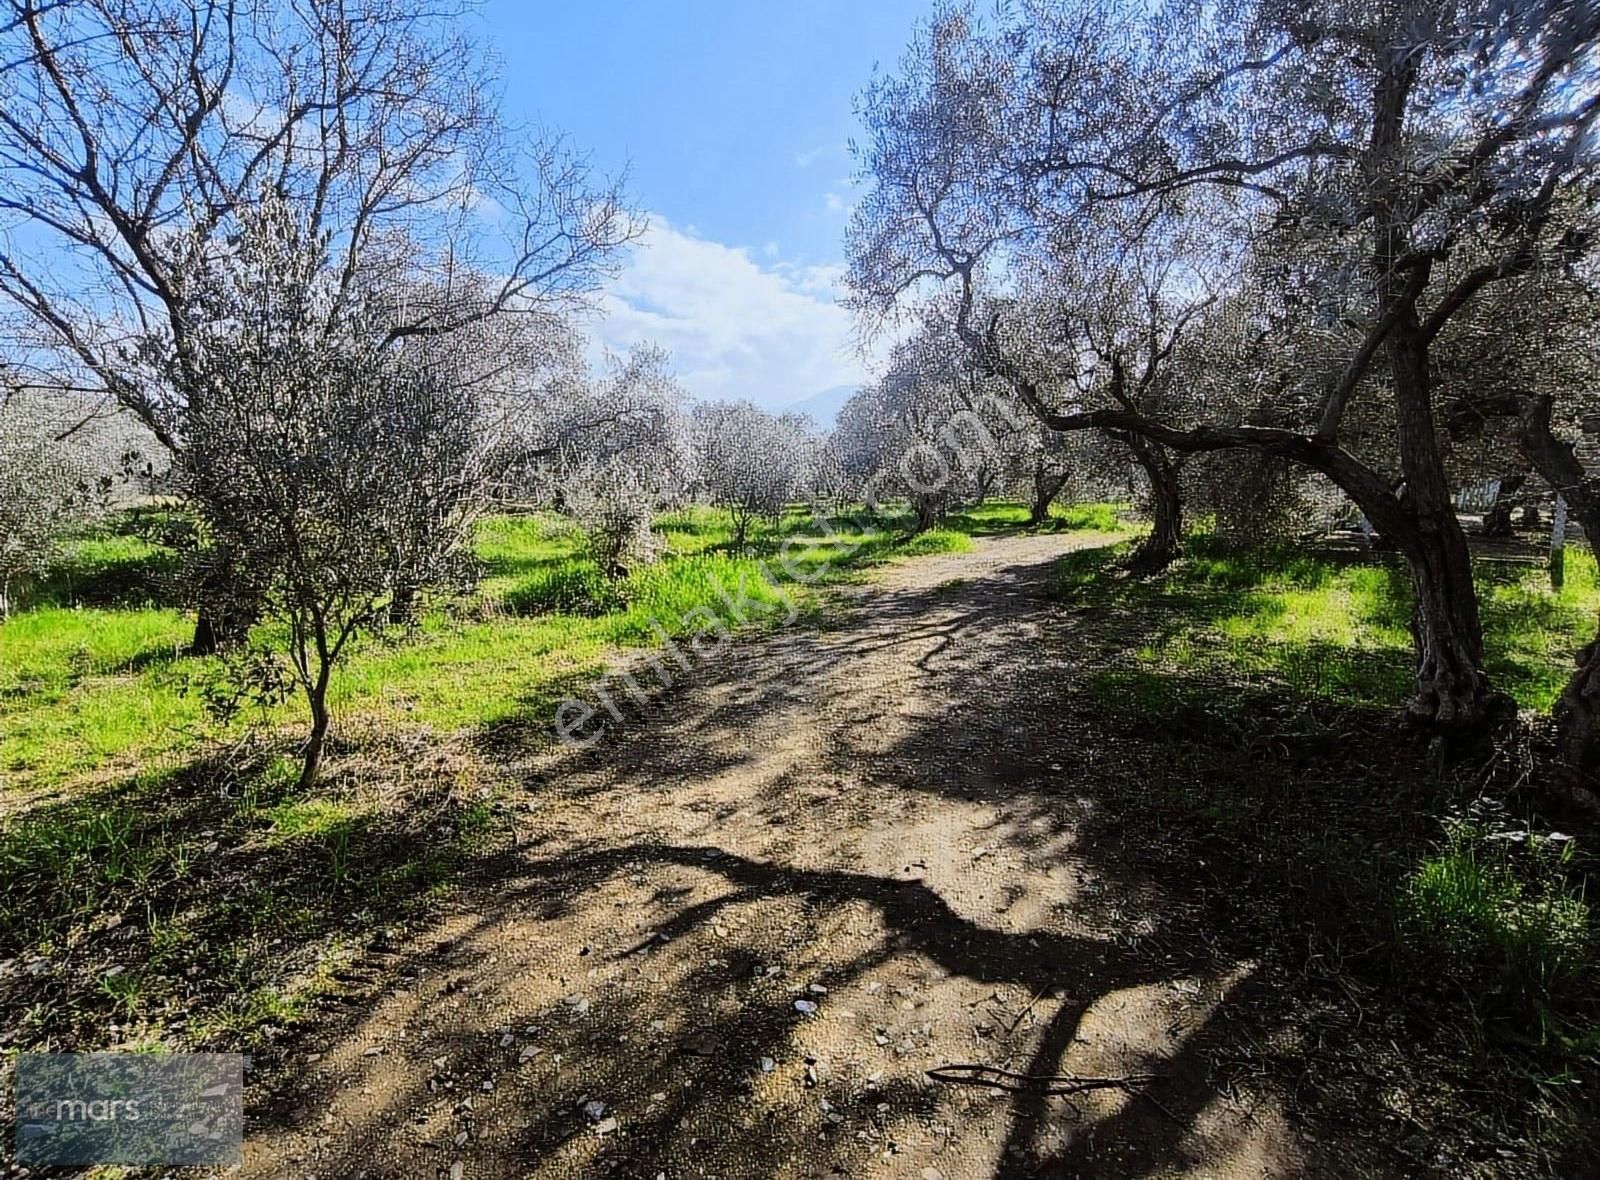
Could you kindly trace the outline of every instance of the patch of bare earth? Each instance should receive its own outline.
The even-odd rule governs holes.
[[[682,1177],[1242,1177],[1350,1174],[1351,1158],[1296,1131],[1274,1082],[1215,1073],[1217,1053],[1248,1014],[1254,963],[1219,950],[1175,868],[1082,837],[1104,794],[1084,789],[1097,776],[1095,749],[1063,750],[1037,737],[1080,650],[1079,617],[1044,600],[1044,578],[1053,558],[1097,539],[1066,535],[985,540],[971,553],[908,561],[846,595],[844,623],[823,631],[791,629],[733,644],[585,753],[546,750],[518,768],[519,847],[455,914],[385,957],[388,981],[359,1020],[296,1049],[282,1098],[254,1118],[245,1176]],[[941,1083],[927,1072],[951,1064],[994,1066],[1017,1075],[1125,1079],[1099,1088],[980,1075],[981,1085]]]

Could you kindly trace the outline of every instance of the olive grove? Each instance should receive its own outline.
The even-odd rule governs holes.
[[[1453,508],[1439,402],[1474,390],[1441,388],[1440,356],[1457,324],[1506,286],[1582,267],[1593,243],[1600,9],[1564,2],[1294,6],[1270,0],[1131,6],[1097,0],[1031,1],[1008,8],[989,26],[968,6],[944,7],[918,34],[897,72],[876,80],[861,100],[867,136],[859,152],[868,188],[852,222],[850,283],[861,311],[881,320],[943,288],[955,291],[958,333],[979,367],[1003,379],[1016,399],[1054,430],[1102,429],[1181,453],[1249,448],[1318,471],[1346,494],[1405,559],[1414,593],[1415,687],[1408,713],[1441,731],[1472,735],[1506,707],[1484,667],[1482,625],[1465,537]],[[1033,322],[1007,315],[1002,293],[1028,273],[1053,274],[1060,300],[1075,304],[1096,292],[1062,265],[1063,244],[1087,239],[1116,258],[1179,257],[1194,279],[1167,289],[1174,303],[1206,294],[1246,302],[1233,313],[1276,359],[1262,388],[1248,366],[1230,375],[1236,394],[1218,402],[1180,378],[1160,405],[1129,404],[1125,383],[1151,349],[1116,340],[1096,377],[1104,395],[1086,403],[1066,372],[1026,364]],[[1202,358],[1225,362],[1230,351],[1205,349]]]
[[[456,576],[473,518],[491,496],[525,373],[541,350],[529,342],[580,305],[642,225],[611,181],[596,177],[560,136],[512,134],[498,118],[487,60],[449,12],[406,0],[321,0],[289,7],[246,0],[164,0],[139,7],[93,0],[67,5],[16,0],[0,22],[0,206],[10,231],[0,252],[0,294],[21,379],[39,388],[98,400],[134,416],[171,456],[176,488],[200,525],[195,555],[196,651],[245,641],[258,617],[287,624],[290,661],[313,714],[303,779],[315,778],[328,725],[328,677],[352,637],[384,616],[407,619],[420,592]]]
[[[651,523],[658,512],[684,502],[693,479],[696,457],[684,391],[670,373],[668,356],[657,347],[639,347],[623,357],[610,357],[601,373],[575,372],[564,396],[546,399],[537,421],[539,469],[547,489],[546,501],[573,517],[586,532],[593,555],[607,577],[618,578],[658,557],[662,544]]]
[[[560,136],[513,136],[499,118],[484,54],[447,12],[406,0],[320,0],[292,7],[249,0],[165,0],[134,6],[97,0],[65,5],[13,0],[0,25],[0,210],[13,230],[0,253],[0,289],[30,383],[92,395],[132,413],[179,462],[193,440],[193,399],[217,374],[204,368],[206,321],[189,289],[195,258],[225,251],[263,200],[280,202],[323,254],[317,310],[331,336],[354,305],[382,321],[382,346],[446,336],[489,319],[572,308],[608,270],[615,250],[643,228],[612,182],[596,177]],[[227,551],[220,539],[202,561],[196,647],[202,651],[249,622],[255,608],[234,609],[229,627],[213,621],[250,594],[241,574],[261,556]]]
[[[1005,395],[993,376],[972,365],[941,308],[929,308],[908,337],[895,346],[880,378],[857,393],[843,408],[835,435],[838,452],[860,495],[870,503],[902,498],[910,503],[917,531],[931,527],[953,507],[978,503],[995,493],[1015,494],[1030,503],[1034,524],[1043,521],[1050,505],[1080,466],[1070,462],[1071,448]]]
[[[88,498],[89,469],[80,456],[53,437],[45,419],[19,395],[9,393],[0,400],[0,621],[10,613],[14,597],[24,581],[43,573],[54,556],[63,530],[83,519],[93,505]]]

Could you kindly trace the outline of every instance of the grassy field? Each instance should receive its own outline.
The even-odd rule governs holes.
[[[784,615],[768,572],[810,617],[826,611],[824,588],[889,559],[968,548],[965,533],[944,528],[907,540],[890,524],[841,516],[827,535],[798,513],[759,534],[745,553],[728,552],[731,529],[724,514],[697,508],[657,522],[668,543],[665,560],[612,585],[599,575],[572,526],[547,515],[488,519],[476,544],[483,575],[471,595],[435,602],[415,628],[363,640],[340,669],[334,688],[336,759],[313,798],[296,797],[292,747],[304,723],[300,699],[220,724],[206,709],[207,691],[221,679],[221,662],[184,655],[193,621],[177,604],[177,554],[153,540],[163,521],[128,519],[73,541],[23,609],[0,628],[0,1007],[21,1020],[0,1032],[10,1045],[264,1044],[299,1018],[310,999],[343,986],[341,975],[363,947],[458,884],[463,868],[492,851],[508,829],[485,751],[550,742],[553,705],[569,690],[602,673],[615,654],[676,632],[696,607],[726,613],[722,591],[775,608],[765,621]],[[971,528],[1004,529],[1022,511],[994,506],[972,516]]]
[[[940,528],[907,541],[893,531],[872,530],[865,518],[841,518],[830,536],[814,532],[808,518],[795,513],[741,555],[727,552],[731,529],[722,513],[697,508],[658,523],[668,542],[667,559],[612,586],[585,556],[578,532],[556,517],[531,516],[490,518],[481,528],[477,549],[484,575],[471,598],[435,604],[415,632],[368,639],[339,668],[331,694],[336,714],[345,724],[399,722],[448,730],[546,718],[568,685],[601,672],[609,651],[656,642],[654,627],[675,634],[694,608],[720,609],[719,586],[731,592],[744,582],[752,599],[777,606],[762,569],[787,581],[778,557],[819,586],[895,557],[959,549],[971,543],[961,531]],[[209,740],[229,736],[208,723],[204,689],[220,675],[217,662],[184,656],[193,623],[174,603],[175,553],[134,535],[130,521],[120,531],[76,539],[36,596],[36,603],[0,626],[0,773],[8,790],[37,789],[88,776],[170,764]],[[291,699],[266,721],[297,726],[304,704]],[[995,528],[1012,510],[994,507],[974,519]],[[802,585],[796,591],[815,609]]]
[[[1600,915],[1592,901],[1600,866],[1586,840],[1551,833],[1566,824],[1544,813],[1538,784],[1558,772],[1537,727],[1490,760],[1426,767],[1417,738],[1396,720],[1410,689],[1409,581],[1393,558],[1298,551],[1231,552],[1208,537],[1196,537],[1181,560],[1159,577],[1130,582],[1114,569],[1127,544],[1069,555],[1053,569],[1051,595],[1076,612],[1079,631],[1090,636],[1087,673],[1059,708],[1095,718],[1127,747],[1101,756],[1125,769],[1106,840],[1139,839],[1214,879],[1220,925],[1253,946],[1274,948],[1284,992],[1301,1013],[1333,1008],[1391,1030],[1396,1056],[1368,1042],[1353,1070],[1392,1072],[1396,1085],[1428,1096],[1416,1116],[1459,1119],[1485,1149],[1582,1154],[1595,1134],[1585,1090],[1600,1074]],[[1478,562],[1477,571],[1490,673],[1526,710],[1544,712],[1559,693],[1576,650],[1593,639],[1600,599],[1593,556],[1574,550],[1559,593],[1539,566]],[[1318,1082],[1331,1102],[1341,1086],[1323,1061]]]
[[[977,538],[1024,528],[1026,510],[1003,503],[952,516],[942,529],[910,539],[845,516],[827,536],[796,514],[734,555],[723,515],[699,509],[663,518],[667,558],[614,586],[598,575],[573,530],[555,517],[523,516],[486,520],[477,541],[483,576],[470,594],[434,603],[416,628],[363,641],[338,676],[335,744],[327,777],[310,797],[297,794],[292,748],[304,720],[299,700],[219,725],[204,705],[219,663],[182,655],[192,622],[175,603],[176,556],[128,525],[75,540],[29,606],[0,627],[0,1035],[9,1048],[271,1047],[343,995],[358,994],[370,962],[467,880],[492,877],[520,828],[504,787],[525,752],[549,742],[555,702],[604,671],[619,652],[651,645],[744,579],[748,596],[774,605],[756,628],[788,615],[763,577],[783,559],[814,584],[785,583],[807,625],[829,621],[828,587],[894,557],[964,550]],[[1279,948],[1307,990],[1355,987],[1461,1046],[1440,1067],[1440,1102],[1466,1101],[1476,1073],[1527,1094],[1537,1117],[1571,1129],[1573,1086],[1600,1051],[1594,998],[1600,965],[1587,862],[1567,845],[1505,835],[1538,829],[1504,782],[1522,773],[1512,765],[1448,782],[1417,773],[1392,718],[1409,685],[1408,589],[1400,569],[1364,555],[1227,551],[1202,535],[1167,574],[1135,582],[1114,567],[1138,529],[1109,504],[1061,509],[1046,528],[1093,534],[1107,543],[1060,561],[1050,590],[1075,619],[1072,655],[1084,665],[1051,715],[1070,727],[1091,719],[1121,766],[1105,814],[1177,862],[1213,865],[1226,928]],[[1527,709],[1547,708],[1577,647],[1591,638],[1600,596],[1593,558],[1574,553],[1560,594],[1535,566],[1479,566],[1491,672]]]
[[[757,532],[745,553],[730,553],[731,528],[724,513],[695,508],[658,521],[668,545],[664,560],[611,585],[586,556],[581,535],[555,516],[498,517],[483,522],[476,547],[483,575],[471,595],[435,602],[414,629],[364,639],[340,668],[334,685],[336,762],[315,798],[295,798],[292,747],[304,723],[300,699],[220,724],[207,711],[207,693],[223,676],[219,660],[184,655],[193,622],[177,603],[178,555],[156,539],[170,523],[158,515],[126,518],[68,543],[63,558],[0,630],[0,962],[32,965],[51,998],[23,986],[10,1044],[133,1043],[258,1043],[329,986],[362,942],[453,886],[463,865],[491,850],[506,824],[482,751],[548,743],[555,702],[603,672],[616,654],[678,632],[696,608],[727,614],[724,592],[774,608],[752,627],[789,615],[772,580],[811,619],[826,612],[825,589],[890,559],[969,548],[968,533],[1001,532],[1026,521],[1020,506],[991,505],[909,540],[895,522],[841,514],[824,531],[799,512]],[[1063,511],[1053,528],[1117,525],[1113,509]],[[9,984],[0,971],[0,1008]]]
[[[1104,576],[1126,547],[1075,553],[1054,572],[1054,594],[1065,603],[1093,604],[1140,623],[1140,640],[1122,673],[1132,681],[1150,679],[1153,689],[1220,678],[1236,684],[1281,685],[1299,694],[1380,706],[1403,704],[1411,688],[1410,587],[1398,558],[1367,560],[1363,555],[1282,550],[1231,552],[1204,535],[1190,540],[1186,557],[1160,578],[1128,583]],[[1544,567],[1479,560],[1475,569],[1485,634],[1487,667],[1496,685],[1528,709],[1547,711],[1565,683],[1574,653],[1594,638],[1600,602],[1595,559],[1584,549],[1569,552],[1564,588],[1553,592]]]

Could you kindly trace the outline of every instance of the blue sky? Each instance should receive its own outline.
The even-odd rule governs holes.
[[[670,349],[683,382],[699,397],[745,397],[775,407],[863,378],[863,362],[854,354],[848,316],[832,302],[842,261],[841,236],[853,197],[846,141],[856,131],[851,102],[875,66],[893,66],[928,0],[809,0],[797,3],[720,0],[582,5],[489,0],[481,14],[484,34],[503,65],[506,113],[511,120],[563,129],[605,169],[629,168],[631,195],[652,216],[653,228],[603,297],[595,338],[613,349],[651,338]]]

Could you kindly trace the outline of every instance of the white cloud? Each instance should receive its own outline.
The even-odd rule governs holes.
[[[775,409],[837,386],[862,384],[867,378],[866,366],[855,350],[851,315],[834,300],[843,268],[776,262],[764,266],[743,249],[712,242],[653,217],[650,230],[630,254],[620,275],[602,292],[592,334],[596,344],[619,352],[641,342],[657,342],[672,354],[674,370],[692,394],[701,399],[745,398]]]

